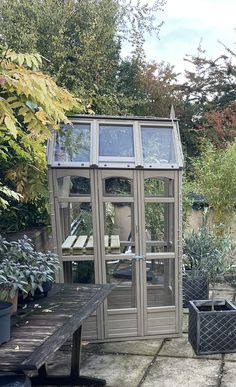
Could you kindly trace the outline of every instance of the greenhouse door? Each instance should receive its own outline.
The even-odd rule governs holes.
[[[177,214],[179,202],[178,193],[178,174],[173,171],[152,171],[140,171],[139,188],[140,227],[140,241],[142,261],[142,278],[140,282],[142,287],[141,309],[143,310],[143,322],[144,336],[157,335],[161,335],[166,336],[178,333],[180,324],[179,320],[178,311],[179,294],[178,287],[178,264],[176,256],[178,250],[179,232],[178,218]]]
[[[175,256],[178,226],[175,222],[175,199],[177,200],[177,188],[175,182],[175,172],[130,170],[131,171],[99,170],[98,175],[98,191],[99,213],[101,236],[101,274],[103,283],[113,283],[117,285],[105,302],[105,339],[131,337],[147,337],[153,335],[162,335],[166,336],[177,333],[177,309],[176,302],[178,293],[176,275],[178,271]]]
[[[140,297],[140,262],[138,240],[138,220],[137,197],[137,184],[135,171],[121,171],[103,170],[98,172],[99,192],[99,206],[101,238],[101,253],[102,259],[101,266],[103,283],[113,283],[117,285],[105,302],[105,339],[110,338],[136,337],[141,335]]]

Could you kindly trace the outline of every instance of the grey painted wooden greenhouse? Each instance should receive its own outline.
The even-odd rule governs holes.
[[[85,324],[84,335],[86,339],[104,341],[158,337],[174,337],[179,335],[181,330],[181,180],[183,161],[177,119],[172,118],[122,117],[76,115],[70,118],[73,125],[62,125],[49,142],[48,151],[49,179],[53,237],[54,248],[61,260],[63,269],[58,275],[58,282],[97,283],[113,283],[117,285],[103,305]]]

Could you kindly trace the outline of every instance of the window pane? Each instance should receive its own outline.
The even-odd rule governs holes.
[[[134,224],[133,219],[134,209],[132,203],[117,203],[105,202],[104,205],[104,220],[105,228],[104,233],[107,240],[105,244],[106,252],[112,254],[116,254],[120,253],[127,254],[134,253],[135,249],[134,230]]]
[[[64,176],[66,177],[62,177],[58,178],[58,190],[59,196],[64,197],[72,196],[77,195],[90,195],[91,192],[90,187],[90,179],[86,177],[80,176]]]
[[[60,226],[62,242],[62,255],[71,255],[92,254],[94,253],[93,238],[92,215],[92,207],[90,203],[60,203]]]
[[[111,177],[113,178],[109,178],[105,179],[104,195],[115,195],[115,196],[119,195],[123,195],[130,196],[132,191],[132,180],[130,179],[118,177]]]
[[[173,141],[173,132],[171,128],[144,127],[141,127],[142,142],[143,156],[144,162],[145,164],[160,163],[174,163],[176,160],[174,152]]]
[[[73,127],[68,125],[64,125],[59,131],[56,136],[55,149],[54,156],[55,154],[55,161],[66,162],[77,162],[75,161],[84,162],[89,162],[90,158],[90,124],[75,124]]]
[[[91,284],[95,283],[94,261],[80,261],[74,262],[76,261],[72,262],[72,267],[73,283],[87,283]]]
[[[107,283],[118,285],[107,298],[108,302],[108,309],[136,308],[136,293],[136,262],[128,260],[121,260],[117,261],[106,261],[106,275]]]
[[[133,126],[109,125],[100,125],[99,132],[99,156],[123,157],[134,157],[133,132]]]
[[[174,235],[173,231],[174,223],[174,208],[173,204],[161,203],[145,202],[145,218],[146,240],[146,249],[147,253],[169,252],[173,251],[174,244],[173,241]]]
[[[146,178],[144,181],[144,193],[146,197],[158,197],[162,196],[169,197],[173,197],[174,193],[174,182],[172,179],[156,177],[152,177],[150,178]]]
[[[175,304],[175,280],[174,263],[174,259],[170,259],[160,260],[153,259],[149,261],[148,260],[146,265],[147,271],[147,306],[150,307],[169,306]]]

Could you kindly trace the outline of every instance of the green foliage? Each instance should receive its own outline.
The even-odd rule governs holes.
[[[193,277],[197,272],[202,271],[211,283],[213,288],[212,297],[212,308],[214,305],[214,291],[215,285],[218,280],[222,280],[224,275],[229,271],[232,264],[232,259],[235,255],[235,243],[230,233],[224,231],[221,226],[210,228],[207,224],[207,212],[205,211],[202,224],[197,231],[193,231],[185,235],[183,242],[183,253],[184,269],[190,269]]]
[[[213,209],[212,214],[213,223],[217,225],[223,224],[228,227],[235,207],[236,197],[236,171],[235,167],[236,163],[236,142],[228,145],[226,149],[218,150],[210,142],[205,142],[202,148],[202,155],[199,157],[192,160],[192,174],[193,180],[189,182],[189,192],[195,192],[204,196],[208,204],[210,209]]]
[[[37,200],[37,202],[25,202],[23,201],[17,202],[14,200],[10,200],[8,205],[6,209],[1,211],[0,234],[5,235],[12,233],[18,232],[24,230],[31,229],[37,227],[41,227],[46,224],[49,224],[49,214],[45,204],[46,199],[42,199],[41,201]]]
[[[56,0],[35,0],[31,2],[24,0],[19,1],[3,0],[0,4],[0,26],[2,43],[20,52],[38,52],[48,60],[43,62],[43,70],[51,74],[58,83],[77,94],[99,114],[123,114],[130,112],[129,107],[133,103],[124,95],[125,85],[123,90],[118,91],[121,41],[128,40],[133,50],[132,54],[137,60],[142,60],[144,56],[143,49],[144,37],[146,32],[158,35],[161,24],[157,22],[157,12],[162,10],[165,0],[155,0],[152,4],[137,2],[136,4],[130,0],[70,0],[66,1]]]
[[[56,129],[61,121],[69,123],[65,113],[75,107],[79,110],[83,110],[83,105],[68,92],[60,87],[48,76],[38,70],[42,63],[42,57],[38,54],[17,53],[11,49],[1,51],[0,56],[0,144],[1,176],[0,191],[0,214],[4,224],[9,214],[13,215],[13,208],[8,212],[10,203],[17,208],[16,201],[22,200],[37,204],[40,210],[44,201],[44,208],[47,200],[46,151],[46,141],[51,135],[51,127]]]
[[[0,295],[1,299],[6,299],[10,296],[13,297],[18,290],[21,290],[23,294],[27,295],[30,292],[33,296],[36,289],[43,291],[42,284],[47,281],[54,282],[54,273],[59,267],[59,261],[57,256],[51,252],[43,253],[35,251],[32,244],[31,240],[25,236],[24,238],[17,241],[9,242],[0,236]]]
[[[146,230],[150,233],[151,239],[156,241],[158,240],[162,240],[163,236],[164,228],[164,220],[165,204],[157,203],[151,203],[145,202],[145,210]],[[163,193],[163,183],[159,180],[150,178],[145,180],[144,187],[145,196],[158,196]]]

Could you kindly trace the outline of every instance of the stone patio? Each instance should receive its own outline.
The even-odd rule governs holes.
[[[218,354],[202,356],[195,355],[188,341],[187,331],[188,319],[188,311],[186,308],[183,315],[183,334],[181,338],[173,339],[131,341],[95,344],[84,343],[82,354],[82,367],[81,374],[93,376],[106,379],[107,383],[107,387],[217,387],[236,387],[236,353],[232,354]],[[231,288],[222,286],[217,287],[217,297],[231,300],[233,293]],[[54,372],[62,370],[62,361],[64,366],[68,354],[64,347],[63,356],[63,360],[60,352],[58,353],[57,366],[52,368]]]

